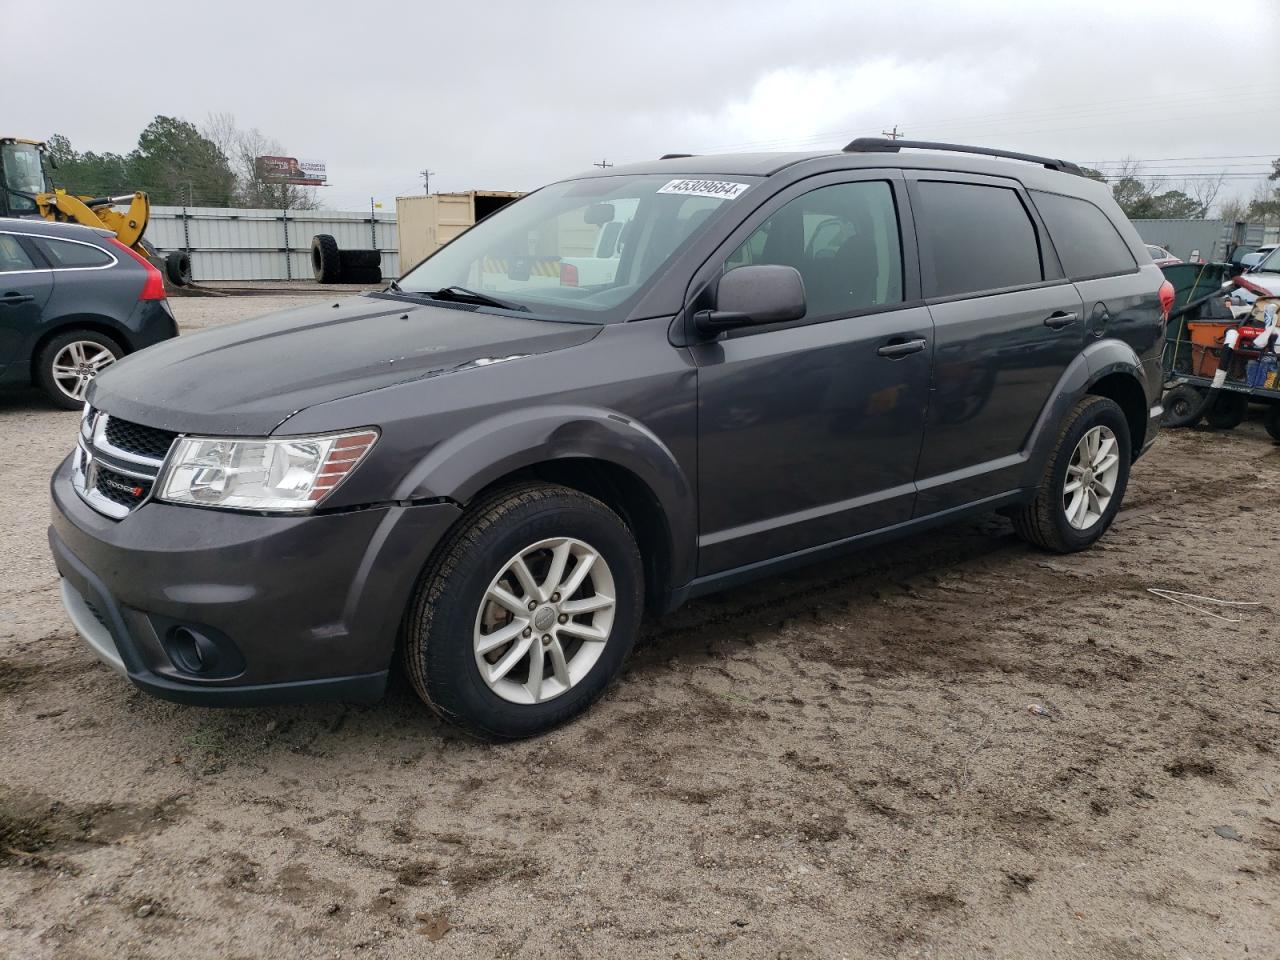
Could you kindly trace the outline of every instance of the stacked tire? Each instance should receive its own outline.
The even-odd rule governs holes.
[[[332,235],[318,234],[313,239],[311,249],[313,273],[317,282],[326,283],[369,284],[381,283],[382,278],[380,267],[381,256],[380,251],[373,249],[361,249],[341,250]]]

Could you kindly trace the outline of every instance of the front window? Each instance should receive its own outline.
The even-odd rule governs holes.
[[[1253,268],[1254,272],[1271,272],[1280,273],[1280,246],[1270,251],[1265,258],[1261,260],[1256,267]]]
[[[3,168],[4,184],[10,209],[15,213],[36,212],[35,196],[46,190],[41,155],[36,145],[20,143],[7,143],[0,147],[0,164]]]
[[[598,177],[554,184],[502,209],[436,252],[398,282],[403,293],[461,299],[473,292],[530,314],[597,323],[621,320],[650,279],[683,247],[722,215],[758,178],[746,177],[683,178],[664,175]]]

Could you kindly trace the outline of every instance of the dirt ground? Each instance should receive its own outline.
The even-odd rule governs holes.
[[[937,532],[810,571],[707,599],[649,626],[621,682],[577,724],[533,742],[491,747],[463,740],[428,714],[402,684],[381,703],[215,712],[151,700],[94,660],[61,611],[45,540],[47,476],[72,444],[77,416],[52,411],[32,392],[0,395],[0,914],[0,956],[24,960],[101,958],[740,957],[1258,958],[1280,956],[1280,590],[1276,576],[1280,452],[1254,418],[1232,433],[1170,431],[1134,471],[1124,512],[1103,543],[1084,555],[1053,557],[1024,546],[998,517]],[[175,300],[187,329],[294,304],[291,297]],[[1261,604],[1222,610],[1231,624],[1150,594],[1154,586]]]

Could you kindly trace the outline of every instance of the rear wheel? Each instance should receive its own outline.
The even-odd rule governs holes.
[[[184,286],[190,284],[192,280],[190,255],[181,251],[176,251],[168,254],[164,260],[164,269],[166,278],[176,286]]]
[[[1014,528],[1024,539],[1047,550],[1063,553],[1079,551],[1092,545],[1109,528],[1122,502],[1129,474],[1131,441],[1127,421],[1121,408],[1108,397],[1088,396],[1081,400],[1066,417],[1061,425],[1057,443],[1050,457],[1034,501],[1013,513]]]
[[[36,381],[53,402],[64,409],[80,409],[84,403],[90,382],[102,370],[123,356],[124,352],[116,342],[104,334],[87,330],[72,330],[57,335],[42,348],[36,360]]]
[[[1232,392],[1221,392],[1216,398],[1205,414],[1206,423],[1214,429],[1223,430],[1231,430],[1238,426],[1244,419],[1247,413],[1248,401],[1245,395]]]
[[[444,543],[423,576],[406,619],[404,645],[405,669],[419,695],[440,715],[474,735],[490,739],[515,739],[540,734],[576,716],[600,695],[620,669],[635,640],[640,621],[643,574],[638,548],[626,524],[600,501],[572,489],[550,485],[528,485],[500,491],[474,507],[458,529]]]
[[[1268,433],[1276,442],[1280,442],[1280,403],[1273,403],[1269,406],[1265,417],[1264,424]]]

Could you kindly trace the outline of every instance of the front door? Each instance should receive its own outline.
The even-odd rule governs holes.
[[[36,262],[34,253],[15,234],[0,232],[0,371],[4,371],[9,364],[28,361],[22,355],[22,345],[39,326],[43,308],[52,290],[52,280],[50,271]]]
[[[786,264],[800,271],[806,288],[807,316],[798,322],[740,329],[691,349],[699,371],[699,575],[706,575],[803,550],[908,520],[913,510],[915,470],[928,400],[932,329],[927,309],[917,301],[914,241],[897,212],[904,206],[903,181],[894,171],[830,174],[792,185],[736,230],[710,269],[727,271],[748,264]],[[904,266],[903,247],[913,252]]]

